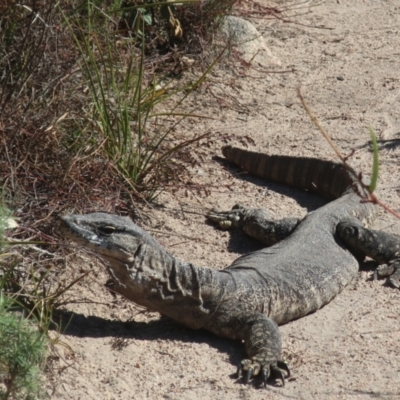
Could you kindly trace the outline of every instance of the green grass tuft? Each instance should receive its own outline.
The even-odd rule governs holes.
[[[36,327],[29,321],[11,310],[14,306],[12,300],[0,293],[0,397],[2,400],[11,399],[36,399],[42,397],[43,391],[43,369],[47,353],[46,336],[38,331]]]

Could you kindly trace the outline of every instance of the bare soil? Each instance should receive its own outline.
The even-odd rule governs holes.
[[[201,167],[194,167],[192,185],[208,189],[167,191],[156,200],[164,207],[151,207],[138,213],[138,223],[151,231],[169,251],[184,260],[218,269],[224,268],[240,255],[260,247],[238,232],[222,232],[205,223],[204,213],[212,207],[229,210],[235,203],[268,208],[276,217],[302,215],[326,202],[320,197],[260,180],[228,167],[213,157],[220,154],[220,146],[229,142],[239,146],[254,141],[250,147],[265,152],[335,159],[333,152],[310,121],[301,104],[296,91],[299,84],[308,103],[345,155],[355,152],[350,159],[352,165],[369,173],[372,159],[368,129],[372,125],[379,138],[381,164],[378,192],[381,199],[399,212],[400,206],[400,5],[398,0],[340,0],[323,2],[311,8],[313,2],[279,2],[278,6],[297,5],[297,10],[286,13],[297,23],[287,23],[274,19],[253,20],[280,65],[271,65],[268,73],[258,65],[246,70],[221,66],[191,100],[198,113],[213,116],[214,120],[188,121],[185,128],[194,135],[212,130],[212,140],[205,141],[197,151]],[[74,291],[77,297],[88,301],[68,307],[75,314],[61,338],[68,346],[59,346],[60,357],[53,361],[54,373],[49,373],[47,395],[55,399],[268,399],[400,399],[400,291],[384,286],[384,281],[371,281],[372,271],[365,271],[327,306],[315,313],[281,327],[285,357],[291,365],[292,375],[284,387],[273,383],[265,390],[256,380],[247,387],[235,379],[236,366],[245,355],[242,343],[219,338],[207,332],[187,329],[111,294],[104,286],[107,276],[100,262],[81,253],[67,259],[66,273],[72,276],[91,268],[93,273]],[[382,210],[375,227],[394,233],[400,232],[400,221]]]

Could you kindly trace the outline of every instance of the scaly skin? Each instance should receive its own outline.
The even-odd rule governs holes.
[[[102,257],[115,284],[115,290],[130,300],[173,319],[193,329],[205,328],[223,337],[244,340],[248,358],[242,361],[238,369],[239,376],[244,372],[246,383],[255,375],[260,375],[265,384],[271,373],[284,382],[283,369],[289,374],[289,370],[281,357],[281,341],[278,326],[311,313],[328,303],[349,283],[356,277],[358,270],[358,261],[339,241],[336,232],[339,223],[338,234],[350,243],[351,250],[358,256],[360,252],[371,255],[362,248],[359,240],[353,240],[352,227],[370,232],[362,226],[371,223],[375,214],[375,207],[369,203],[360,203],[360,198],[349,189],[352,183],[347,177],[347,172],[338,164],[309,159],[298,159],[290,157],[270,157],[228,147],[223,150],[225,156],[257,174],[280,182],[315,190],[329,196],[341,196],[336,200],[307,215],[302,221],[291,218],[273,222],[265,211],[254,209],[248,209],[239,206],[228,212],[211,212],[209,218],[224,228],[242,228],[247,233],[273,246],[238,258],[232,265],[221,271],[200,267],[178,260],[170,254],[151,236],[132,222],[129,218],[100,213],[84,215],[67,215],[63,217],[65,236]],[[310,175],[311,183],[304,178],[302,171]],[[286,175],[279,170],[280,163],[286,168]],[[302,178],[297,181],[294,172]],[[318,171],[325,178],[320,179]]]
[[[381,265],[376,270],[374,274],[374,279],[381,277],[389,277],[388,284],[396,288],[400,289],[400,236],[389,234],[385,232],[365,228],[356,220],[352,219],[340,222],[337,227],[337,234],[350,250],[354,253],[360,253],[373,259]]]

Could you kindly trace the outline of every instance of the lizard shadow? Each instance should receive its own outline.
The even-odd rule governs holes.
[[[223,338],[203,329],[197,330],[193,330],[162,316],[157,320],[146,322],[132,320],[128,321],[113,320],[97,316],[86,316],[82,314],[70,312],[66,310],[57,311],[56,319],[60,322],[58,326],[53,326],[53,329],[61,330],[63,335],[84,338],[112,338],[110,345],[114,350],[121,350],[129,344],[124,341],[124,339],[144,340],[148,341],[165,340],[175,341],[185,343],[205,343],[219,352],[227,354],[230,362],[235,368],[246,355],[244,348],[240,341]],[[229,375],[232,379],[236,377],[236,372]]]
[[[294,188],[287,185],[274,182],[258,177],[246,172],[242,169],[231,162],[219,156],[215,156],[214,160],[221,164],[226,169],[237,179],[247,182],[249,182],[259,187],[267,189],[285,196],[293,198],[298,204],[309,212],[316,210],[329,202],[330,200],[323,196],[317,193],[305,191],[305,190]],[[287,217],[291,217],[293,215],[287,215]]]
[[[304,190],[291,187],[287,185],[273,182],[253,175],[244,171],[231,162],[219,156],[215,156],[214,160],[230,171],[231,175],[240,180],[251,183],[257,186],[280,194],[284,196],[293,198],[300,206],[306,209],[308,213],[317,209],[327,204],[330,200],[316,193],[310,192]],[[261,249],[265,247],[265,245],[255,239],[248,236],[240,230],[234,230],[230,232],[230,237],[228,245],[228,250],[240,254],[247,254]],[[295,215],[287,215],[284,217],[292,217]]]
[[[400,147],[400,138],[394,138],[396,139],[378,140],[379,148],[380,149],[390,150],[394,150],[399,147]],[[400,136],[400,133],[397,133],[398,136]]]
[[[390,139],[378,139],[377,142],[379,147],[379,151],[384,150],[396,150],[399,146],[400,148],[400,138],[394,138]],[[371,154],[373,152],[371,144],[369,141],[364,144],[356,147],[358,149],[367,148]],[[399,132],[394,135],[396,136],[400,136],[400,132]]]

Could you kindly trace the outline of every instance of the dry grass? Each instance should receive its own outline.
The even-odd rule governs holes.
[[[155,155],[168,154],[168,162],[159,167],[137,187],[119,170],[115,159],[107,155],[107,139],[99,133],[99,126],[93,115],[94,104],[88,77],[89,71],[84,69],[83,57],[87,57],[76,43],[85,41],[94,56],[105,54],[112,40],[123,42],[136,39],[133,29],[119,29],[127,11],[117,1],[96,1],[97,5],[89,9],[86,2],[75,0],[59,3],[60,8],[51,0],[40,1],[2,2],[0,45],[0,172],[4,198],[30,230],[26,237],[43,240],[45,234],[51,235],[51,217],[72,209],[81,212],[95,209],[126,214],[130,212],[133,197],[137,200],[142,198],[148,184],[150,188],[161,187],[173,178],[179,186],[185,181],[188,166],[196,162],[180,144],[186,140],[190,141],[194,138],[182,136],[173,132],[168,142],[163,142]],[[168,23],[155,13],[153,25],[143,27],[144,42],[137,41],[136,49],[139,58],[144,44],[142,87],[146,87],[155,80],[170,79],[181,74],[189,66],[181,61],[184,55],[197,56],[203,65],[207,65],[203,50],[213,41],[222,16],[227,14],[235,6],[245,10],[257,10],[256,3],[248,3],[236,0],[215,1],[187,3],[173,8],[173,15],[180,23],[183,33],[182,38],[172,35]],[[120,65],[127,65],[134,44],[118,54]],[[150,124],[148,135],[153,134],[163,122],[160,116]],[[174,126],[180,118],[171,116],[169,126]],[[150,0],[143,3],[142,8],[151,5]],[[111,109],[112,98],[105,106]],[[173,89],[178,92],[184,86]],[[103,70],[110,65],[102,64]],[[169,98],[167,104],[173,106]],[[145,8],[149,14],[152,9]],[[20,232],[18,238],[25,235]]]
[[[105,154],[104,140],[90,124],[92,116],[93,101],[89,93],[89,85],[82,69],[82,53],[76,45],[74,35],[81,38],[87,33],[84,26],[79,26],[74,22],[84,19],[88,11],[82,2],[63,2],[63,11],[55,7],[55,2],[47,0],[42,2],[8,4],[0,18],[1,33],[0,38],[0,141],[0,171],[4,196],[18,215],[31,230],[29,237],[43,239],[43,230],[49,234],[50,230],[45,226],[50,217],[72,208],[84,212],[90,209],[99,209],[112,212],[129,213],[132,196],[142,197],[137,193],[132,195],[132,186],[118,171],[113,160]],[[179,47],[173,40],[165,47],[151,50],[155,37],[147,36],[143,83],[151,82],[155,75],[165,77],[182,73],[184,66],[180,60],[185,51],[199,52],[205,45],[207,31],[211,39],[215,13],[221,12],[221,2],[210,2],[208,8],[201,8],[200,3],[175,8],[183,28],[192,34],[181,38]],[[108,34],[114,34],[118,22],[121,18],[121,10],[110,2],[102,2],[103,11],[107,6],[115,12],[109,14]],[[152,186],[158,178],[160,186],[171,177],[172,169],[176,178],[180,180],[178,172],[185,173],[184,162],[179,169],[171,163],[171,171],[158,169],[159,178],[152,176]],[[193,163],[187,152],[182,152],[177,158]],[[65,16],[74,23],[73,32],[65,23]],[[229,0],[223,7],[231,7],[235,1]],[[104,47],[108,44],[103,41],[95,44]],[[193,25],[199,28],[189,30],[185,27]],[[194,37],[199,37],[195,46]]]
[[[57,3],[52,0],[24,1],[9,0],[0,4],[0,174],[3,200],[19,220],[19,227],[8,233],[8,240],[37,244],[7,249],[8,255],[1,258],[0,275],[7,278],[7,285],[0,288],[12,295],[36,317],[41,330],[45,332],[53,321],[53,311],[71,301],[64,292],[86,275],[84,271],[66,274],[63,249],[59,247],[55,228],[58,215],[71,211],[82,213],[97,210],[125,215],[132,214],[134,205],[168,186],[168,190],[181,189],[208,191],[195,185],[188,187],[190,169],[199,162],[187,148],[198,146],[198,139],[208,140],[207,133],[196,139],[176,129],[181,119],[191,115],[186,109],[185,101],[189,93],[200,86],[206,76],[197,71],[198,80],[190,84],[178,84],[178,79],[189,66],[182,57],[198,60],[205,74],[221,52],[206,52],[214,44],[215,34],[223,17],[236,6],[254,10],[254,4],[235,0],[197,1],[172,8],[172,14],[182,30],[181,37],[171,33],[171,22],[160,17],[160,9],[150,10],[151,0],[145,0],[138,17],[137,7],[130,10],[139,21],[136,28],[126,24],[126,11],[117,0],[95,0],[92,4],[82,0],[69,0]],[[137,179],[130,173],[129,164],[121,165],[127,154],[126,150],[150,155],[138,160],[140,165],[146,163]],[[126,80],[135,90],[124,90],[123,82],[130,73],[133,81]],[[153,24],[146,26],[145,13],[154,14]],[[122,131],[114,130],[120,122],[126,122]],[[168,82],[168,89],[156,85],[159,81]],[[1,248],[0,256],[7,251]]]
[[[82,278],[82,273],[72,277],[65,274],[62,251],[54,253],[58,240],[54,227],[57,215],[73,211],[83,213],[96,210],[128,215],[133,212],[133,204],[144,199],[149,189],[154,195],[154,188],[162,188],[169,182],[169,188],[186,186],[189,167],[197,162],[185,148],[186,145],[196,146],[195,138],[186,136],[174,128],[183,116],[166,112],[167,116],[159,116],[150,121],[143,142],[137,145],[143,148],[155,145],[149,139],[159,132],[161,125],[168,128],[168,141],[160,141],[152,152],[155,162],[150,172],[136,184],[119,167],[119,158],[107,151],[107,138],[99,127],[100,117],[94,113],[95,107],[89,75],[96,75],[96,68],[104,74],[114,62],[127,66],[133,53],[142,65],[142,73],[137,89],[150,88],[157,75],[167,80],[183,71],[181,58],[190,48],[190,40],[181,40],[181,47],[171,43],[163,49],[155,48],[151,51],[151,36],[147,36],[148,42],[136,42],[131,32],[118,33],[116,28],[122,12],[110,2],[102,2],[103,7],[109,6],[110,14],[105,14],[103,9],[90,21],[96,24],[90,32],[88,28],[86,2],[63,1],[61,10],[50,0],[39,2],[3,2],[0,23],[0,172],[3,200],[19,219],[19,227],[7,233],[9,241],[36,242],[33,247],[17,246],[3,250],[0,268],[3,276],[9,276],[7,292],[15,294],[33,314],[38,306],[43,313],[44,323],[41,329],[48,327],[54,310],[70,301],[63,291]],[[169,107],[184,106],[187,88],[175,86],[165,97]],[[107,53],[107,48],[119,41],[125,43],[130,40],[130,47],[125,46],[108,65],[99,57]],[[156,90],[150,89],[139,101],[150,97],[143,112],[147,117],[158,101],[151,102]],[[111,95],[108,91],[106,108],[113,111]],[[77,43],[88,45],[85,52]],[[93,64],[84,63],[91,56]],[[199,48],[194,48],[193,53],[199,53]],[[201,78],[192,89],[201,84]],[[138,127],[137,120],[131,126]],[[183,93],[179,103],[179,92]]]

